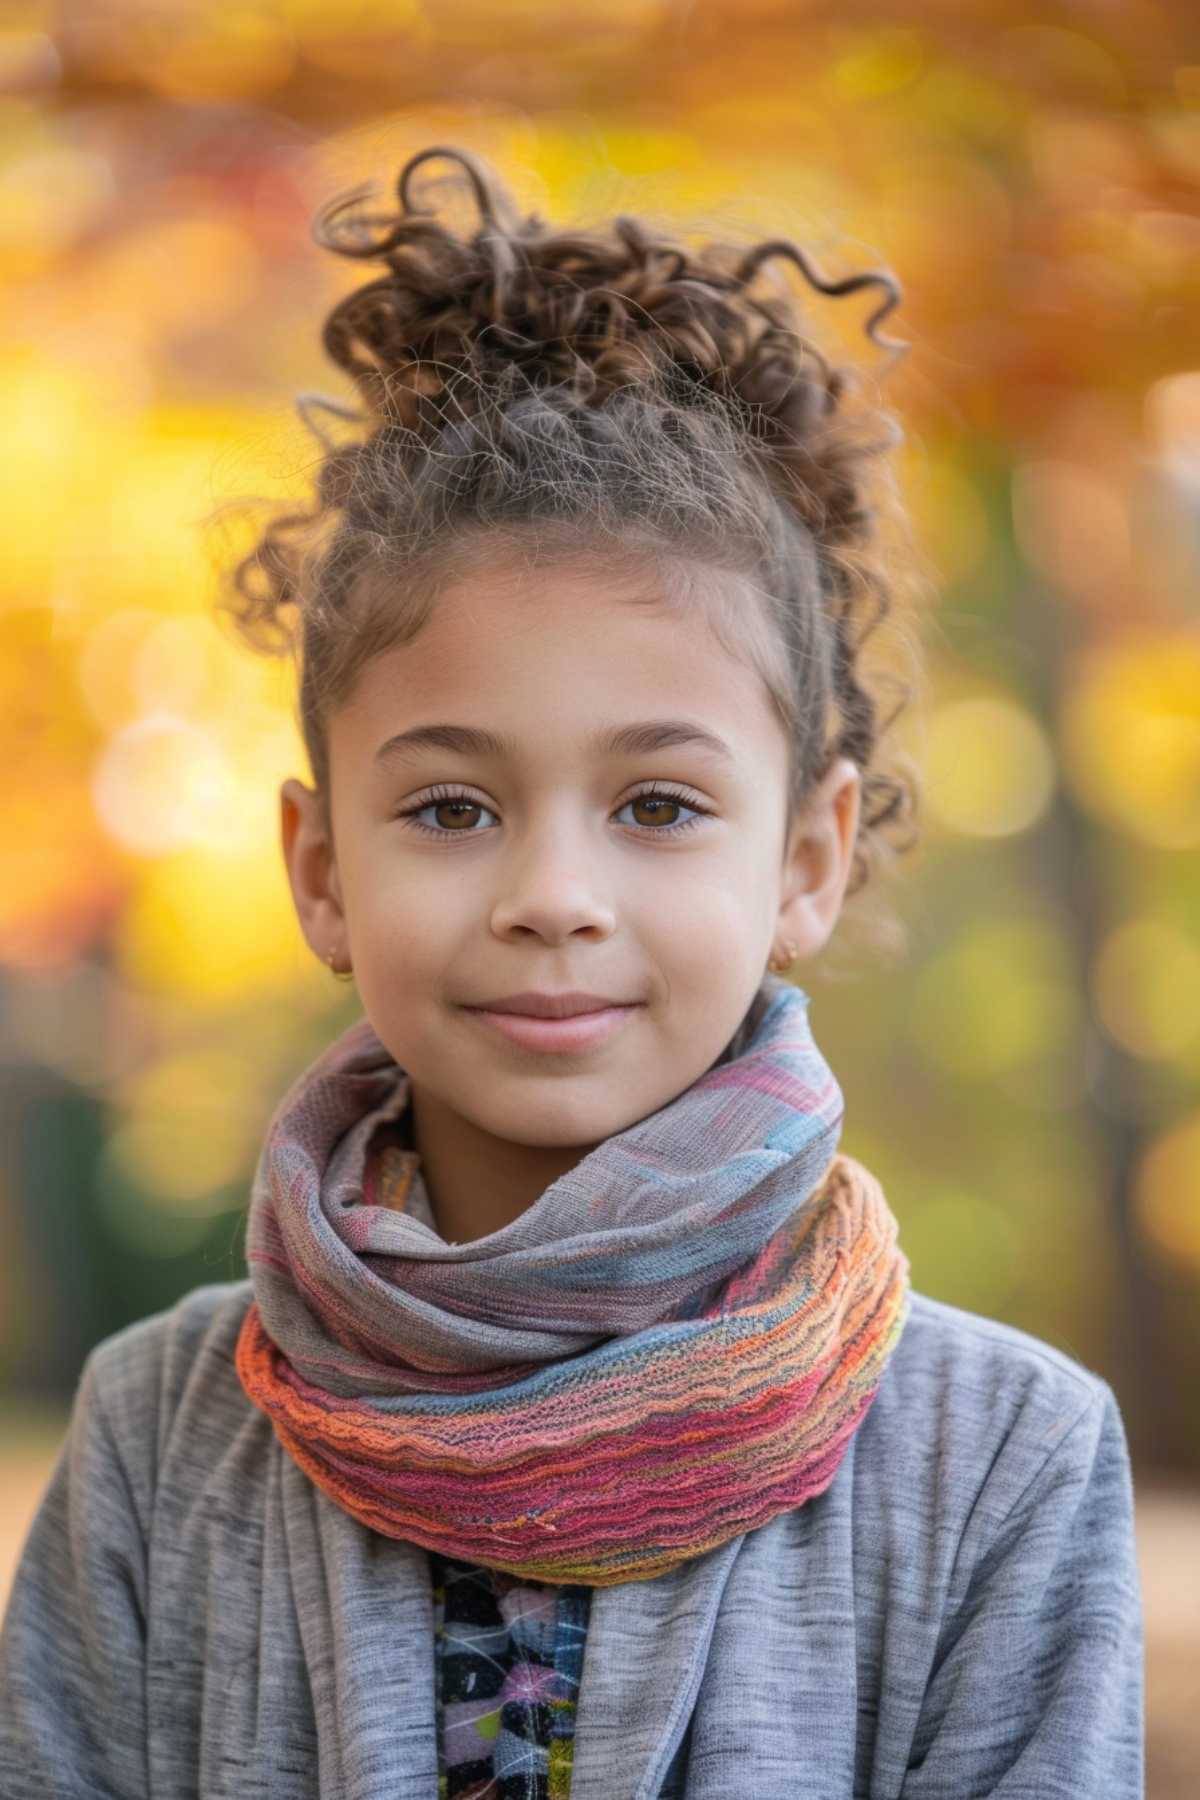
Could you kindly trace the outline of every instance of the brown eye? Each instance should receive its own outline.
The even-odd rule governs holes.
[[[646,838],[673,838],[699,826],[707,815],[707,809],[700,807],[686,795],[661,788],[652,788],[638,793],[625,802],[619,812],[642,808],[643,816],[631,822]],[[693,816],[680,819],[671,818],[669,814],[682,810]]]
[[[488,808],[465,793],[438,792],[428,796],[416,805],[403,810],[397,815],[407,828],[433,837],[480,835],[475,815],[490,812]],[[423,813],[433,815],[435,822],[428,825],[422,817]]]
[[[644,809],[651,816],[638,819],[639,823],[654,826],[671,825],[674,821],[666,816],[667,812],[679,813],[681,803],[669,797],[649,794],[636,796],[630,803],[632,807]]]
[[[452,830],[455,825],[461,826],[464,822],[462,813],[479,813],[482,809],[480,804],[472,801],[459,800],[435,803],[431,809],[440,824],[449,825]],[[438,815],[450,815],[450,820]]]

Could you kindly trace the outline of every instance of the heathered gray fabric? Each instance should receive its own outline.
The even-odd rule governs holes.
[[[1122,1420],[1111,1387],[1068,1355],[1029,1335],[914,1292],[912,1312],[876,1397],[829,1489],[817,1499],[653,1581],[594,1590],[577,1713],[572,1800],[654,1800],[693,1709],[687,1800],[1069,1800],[1132,1800],[1143,1795],[1143,1642],[1131,1475]],[[306,1479],[241,1390],[231,1358],[250,1282],[199,1287],[172,1308],[112,1335],[87,1358],[63,1449],[25,1545],[0,1637],[0,1793],[4,1800],[231,1800],[434,1800],[437,1790],[432,1598],[425,1551],[364,1529]]]

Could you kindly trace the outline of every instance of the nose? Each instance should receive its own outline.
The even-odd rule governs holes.
[[[491,928],[501,938],[529,931],[549,943],[557,943],[581,931],[605,938],[615,929],[616,917],[601,863],[594,846],[588,847],[583,830],[571,830],[560,818],[535,833],[531,831],[498,866],[496,896],[492,904]]]

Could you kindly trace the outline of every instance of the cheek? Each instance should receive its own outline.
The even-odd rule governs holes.
[[[395,968],[406,968],[415,973],[424,963],[434,964],[447,947],[478,918],[478,900],[468,882],[457,880],[417,858],[390,857],[385,853],[356,859],[343,886],[351,932],[361,954],[387,960]]]
[[[462,940],[478,933],[478,912],[458,893],[444,893],[435,900],[398,890],[390,897],[377,895],[372,898],[364,926],[374,952],[395,968],[403,968],[414,974],[423,969],[445,968],[446,958]]]
[[[406,827],[399,821],[370,822],[338,858],[346,877],[348,904],[355,905],[362,917],[427,913],[452,894],[454,884],[437,865],[437,857],[415,854],[406,843]]]
[[[665,915],[673,926],[686,930],[695,925],[728,937],[754,927],[771,895],[762,870],[750,855],[724,860],[716,868],[689,871],[688,876],[672,889],[670,906]]]

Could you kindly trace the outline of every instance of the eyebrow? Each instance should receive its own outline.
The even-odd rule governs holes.
[[[736,760],[733,750],[723,738],[697,722],[684,719],[660,719],[598,729],[588,742],[593,753],[636,755],[690,744],[707,750],[732,763]],[[450,723],[434,723],[417,726],[388,738],[375,753],[374,762],[378,765],[414,758],[422,752],[433,748],[473,756],[514,756],[519,748],[515,739],[480,728]]]

